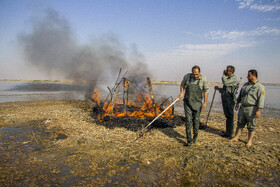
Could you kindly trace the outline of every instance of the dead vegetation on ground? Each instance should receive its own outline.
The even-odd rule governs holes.
[[[0,103],[0,184],[9,186],[30,184],[37,185],[67,185],[78,186],[91,184],[102,185],[137,186],[149,185],[164,186],[185,186],[189,185],[206,186],[248,186],[252,185],[271,186],[280,186],[279,150],[280,146],[279,131],[279,117],[262,116],[257,122],[257,131],[252,148],[247,149],[245,145],[247,138],[247,129],[243,132],[239,142],[233,143],[222,137],[221,133],[225,128],[225,119],[222,113],[211,114],[207,129],[200,130],[197,144],[187,147],[183,145],[185,141],[185,127],[182,123],[172,128],[157,128],[149,131],[141,138],[135,142],[131,143],[137,136],[137,132],[117,127],[109,129],[104,126],[95,123],[91,116],[91,106],[87,101],[36,101],[32,102]],[[202,113],[202,123],[204,122],[207,111]]]

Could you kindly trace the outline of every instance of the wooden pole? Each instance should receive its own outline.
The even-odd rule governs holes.
[[[113,110],[115,106],[115,103],[117,99],[119,91],[119,84],[116,88],[116,90],[115,95],[113,100],[111,109],[110,113],[111,117],[113,114]]]
[[[126,88],[125,81],[126,83],[126,79],[124,76],[123,81],[123,102],[124,108],[126,104],[125,103],[125,99],[126,91],[125,86]]]
[[[157,116],[156,106],[153,93],[152,88],[150,77],[147,77],[147,81],[150,93],[152,102],[154,108],[155,116]]]
[[[216,92],[216,89],[215,89],[211,103],[208,113],[205,126],[207,126],[208,120],[212,107],[214,100]]]
[[[129,86],[127,78],[126,81],[126,95],[127,93],[126,98],[126,106],[127,104],[126,109],[126,116],[127,114],[128,107],[129,93]]]
[[[172,103],[162,112],[155,118],[143,129],[142,128],[142,133],[141,131],[140,136],[137,137],[133,142],[134,142],[138,139],[143,136],[149,126],[155,121],[164,113],[172,106],[181,98],[177,98],[174,102],[173,100],[173,103]]]
[[[123,79],[123,108],[126,112],[127,115],[127,106],[125,105],[127,105],[125,97],[127,96],[127,81],[125,77]]]
[[[105,102],[106,104],[109,96],[110,94],[111,96],[111,98],[109,102],[108,103],[112,102],[112,92],[115,92],[116,88],[116,86],[117,88],[122,81],[123,76],[124,77],[127,72],[127,71],[124,73],[120,81],[118,83],[118,80],[120,76],[122,69],[121,67],[118,75],[118,76],[116,80],[116,82],[113,88],[111,90],[108,86],[107,88],[108,88],[110,92],[107,96],[105,100]]]
[[[160,105],[160,109],[163,110],[163,104],[170,98],[172,101],[173,103],[173,97],[171,96],[169,97],[163,101]],[[173,104],[172,109],[172,115],[174,115],[175,108]]]

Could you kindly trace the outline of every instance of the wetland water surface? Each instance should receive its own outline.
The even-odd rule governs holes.
[[[84,100],[88,88],[86,86],[68,83],[51,82],[31,81],[0,81],[0,103],[10,102],[25,101],[48,100]],[[265,85],[266,89],[265,108],[263,113],[270,114],[280,114],[278,111],[280,110],[280,85]],[[156,99],[164,97],[166,98],[171,96],[175,100],[179,93],[179,85],[153,85],[153,91]],[[217,91],[213,103],[213,111],[222,111],[221,100],[220,94]],[[209,88],[208,105],[208,109],[213,98],[214,89],[214,85],[210,85]],[[108,94],[107,84],[99,87],[104,95]],[[177,111],[182,111],[182,105],[177,107]]]

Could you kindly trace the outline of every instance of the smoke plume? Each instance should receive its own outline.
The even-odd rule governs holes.
[[[67,20],[61,16],[55,10],[49,9],[45,12],[45,17],[33,19],[30,33],[23,33],[19,35],[19,40],[23,48],[25,57],[28,64],[34,66],[40,70],[49,74],[50,78],[56,77],[57,75],[61,76],[65,79],[70,79],[78,81],[86,81],[91,83],[90,87],[92,88],[96,86],[96,81],[101,80],[114,81],[118,73],[120,68],[126,69],[128,71],[127,78],[133,80],[136,84],[140,84],[146,81],[146,77],[151,75],[146,64],[144,62],[144,57],[138,52],[136,47],[127,48],[121,43],[115,35],[111,34],[106,34],[97,39],[92,40],[86,44],[79,44]]]

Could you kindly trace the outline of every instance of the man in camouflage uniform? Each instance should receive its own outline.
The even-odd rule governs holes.
[[[184,105],[186,120],[186,128],[187,142],[186,146],[190,146],[192,143],[196,143],[200,122],[200,116],[202,108],[205,109],[206,107],[207,100],[208,96],[208,82],[206,77],[201,75],[200,72],[200,67],[195,65],[192,69],[192,73],[189,73],[185,75],[182,82],[181,81],[180,89],[180,93],[178,97],[182,98],[185,90],[184,101]],[[191,136],[192,127],[193,129],[193,137]],[[204,101],[202,105],[202,100],[204,97]]]
[[[247,123],[248,135],[248,141],[246,145],[249,149],[252,145],[252,140],[255,134],[256,126],[256,118],[260,117],[261,113],[261,109],[262,110],[264,106],[265,94],[265,88],[258,80],[258,75],[256,70],[250,70],[247,77],[249,81],[245,84],[244,84],[237,99],[237,102],[235,107],[236,111],[239,107],[239,103],[241,103],[241,105],[238,114],[238,126],[236,130],[236,134],[234,138],[229,141],[233,141],[231,142],[238,141],[240,134]]]
[[[226,70],[223,71],[222,82],[223,82],[223,86],[224,87],[220,88],[217,86],[215,86],[215,90],[218,90],[221,94],[222,103],[224,114],[226,118],[226,133],[221,136],[223,136],[231,139],[234,132],[234,115],[235,97],[235,93],[236,89],[237,89],[238,83],[236,75],[234,75],[235,69],[233,66],[229,65]]]

